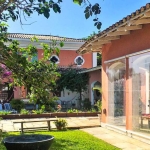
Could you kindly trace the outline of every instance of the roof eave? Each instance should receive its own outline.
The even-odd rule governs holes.
[[[130,34],[130,31],[142,29],[142,25],[150,23],[150,3],[149,3],[145,5],[147,6],[141,7],[141,9],[140,10],[136,10],[135,12],[130,15],[129,15],[118,22],[114,24],[102,32],[98,34],[93,36],[90,40],[84,43],[77,51],[78,54],[82,54],[92,52],[97,52],[101,53],[103,45],[110,43],[114,40],[118,40],[122,36]]]

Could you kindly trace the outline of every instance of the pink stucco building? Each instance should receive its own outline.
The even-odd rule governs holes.
[[[146,4],[146,5],[137,10],[130,15],[126,16],[121,20],[112,25],[108,28],[100,33],[96,35],[91,39],[82,45],[77,52],[80,54],[87,54],[91,52],[98,52],[102,54],[102,69],[101,67],[102,75],[102,123],[104,126],[117,128],[119,131],[123,131],[130,134],[134,132],[130,131],[150,131],[150,4]],[[100,79],[101,75],[98,74]]]
[[[35,36],[37,37],[39,41],[38,43],[34,43],[37,48],[38,48],[38,52],[36,56],[30,61],[39,60],[43,57],[43,51],[41,46],[40,43],[45,43],[49,44],[53,42],[51,41],[54,40],[59,41],[57,42],[63,41],[64,45],[60,50],[59,56],[58,56],[55,54],[54,54],[50,57],[48,61],[53,60],[57,63],[60,68],[68,68],[69,65],[74,65],[75,68],[78,68],[83,69],[81,68],[87,69],[98,66],[97,65],[97,61],[96,57],[97,57],[96,53],[90,53],[81,55],[77,53],[76,54],[77,49],[83,45],[85,41],[81,39],[67,38],[57,36],[43,35],[26,34],[16,33],[10,33],[9,36],[9,38],[13,40],[17,40],[20,44],[20,47],[26,47],[29,43],[30,45],[30,39],[34,37]],[[73,97],[75,101],[79,96],[77,93],[65,90],[66,91],[62,91],[59,96],[60,101],[70,101]],[[27,91],[24,87],[16,87],[17,90],[15,91],[13,97],[16,99],[26,99]],[[87,92],[86,97],[88,97],[88,93]],[[95,80],[91,81],[89,82],[95,82],[93,81]],[[5,100],[7,97],[6,95]]]

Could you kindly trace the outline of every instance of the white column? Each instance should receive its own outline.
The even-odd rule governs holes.
[[[149,106],[148,108],[149,102],[149,73],[150,72],[146,71],[145,72],[146,76],[145,74],[146,78],[146,114],[149,114],[150,113],[149,110]]]

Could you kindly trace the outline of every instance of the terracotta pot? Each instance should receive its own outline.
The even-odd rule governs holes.
[[[57,130],[62,130],[63,128],[61,126],[57,126]]]

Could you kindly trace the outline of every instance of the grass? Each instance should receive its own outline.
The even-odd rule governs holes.
[[[27,134],[31,133],[38,134],[47,134],[51,135],[55,137],[55,139],[50,149],[51,150],[119,150],[119,148],[117,148],[89,134],[84,132],[85,131],[77,130],[69,130],[65,131],[53,131],[49,132],[47,131],[31,132],[25,133]],[[3,135],[1,136],[5,137],[15,135],[19,135],[19,132],[11,132],[7,133],[3,133]],[[6,150],[4,146],[1,143],[0,146],[0,150]]]

